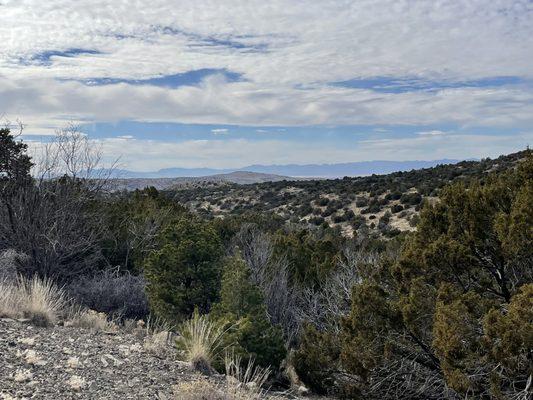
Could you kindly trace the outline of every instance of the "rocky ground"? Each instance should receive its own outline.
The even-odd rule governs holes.
[[[21,399],[175,399],[173,393],[175,384],[206,378],[190,370],[188,364],[177,360],[173,349],[168,345],[168,351],[159,349],[155,351],[147,345],[146,339],[135,333],[94,331],[77,328],[58,326],[51,328],[44,328],[33,326],[25,322],[8,319],[0,319],[0,400]],[[208,379],[223,380],[223,376],[215,376]]]

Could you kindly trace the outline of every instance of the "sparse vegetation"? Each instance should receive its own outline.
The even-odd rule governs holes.
[[[80,308],[76,310],[71,315],[65,325],[72,327],[76,327],[89,330],[96,331],[108,331],[108,332],[116,330],[117,326],[105,313],[99,312],[93,310]]]
[[[195,370],[211,376],[210,380],[178,385],[176,398],[266,399],[263,385],[270,370],[277,385],[287,385],[287,378],[318,393],[350,398],[395,399],[524,398],[531,389],[532,307],[532,156],[529,150],[500,158],[371,177],[242,185],[198,186],[162,193],[151,187],[131,193],[106,193],[100,180],[86,174],[96,165],[90,156],[82,174],[60,167],[60,174],[35,179],[30,173],[32,162],[21,142],[2,129],[0,159],[0,315],[47,327],[63,323],[66,329],[80,328],[94,335],[126,332],[142,341],[134,349],[122,348],[121,352],[144,351],[152,357],[166,357],[173,334],[170,327],[178,326],[177,354]],[[63,154],[64,149],[84,148],[83,139],[73,131],[58,135],[63,147],[53,158],[69,165],[76,151]],[[40,353],[28,348],[21,354],[32,367],[39,366]],[[81,392],[92,383],[81,378],[64,383]],[[14,371],[13,378],[26,382],[28,374]],[[217,372],[226,373],[226,381],[216,383]],[[235,356],[224,361],[224,351]],[[110,362],[121,363],[111,354]]]
[[[327,180],[285,181],[246,185],[229,184],[217,186],[187,188],[171,191],[165,191],[166,195],[202,215],[213,218],[230,215],[244,215],[251,212],[270,213],[280,217],[288,224],[298,224],[304,227],[326,223],[330,227],[340,226],[344,235],[349,236],[365,233],[382,238],[391,238],[403,231],[413,231],[414,225],[406,221],[418,215],[424,199],[432,199],[438,197],[442,188],[455,181],[467,182],[478,179],[484,180],[488,171],[495,173],[508,169],[526,156],[526,151],[494,159],[485,159],[481,161],[467,161],[452,165],[441,165],[431,168],[364,177]],[[391,230],[381,230],[378,224],[370,222],[371,217],[379,219],[387,211],[394,215],[391,222]],[[350,223],[355,216],[357,224]],[[399,216],[399,211],[404,211],[403,215]],[[353,218],[349,211],[353,212]]]
[[[71,282],[66,289],[68,293],[78,304],[95,311],[122,318],[146,318],[149,314],[148,302],[145,291],[145,281],[142,275],[135,276],[128,272],[121,273],[116,269],[113,270],[110,269],[99,272],[91,277],[87,276],[83,276],[78,280]]]

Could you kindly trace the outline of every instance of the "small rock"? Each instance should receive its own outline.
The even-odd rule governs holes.
[[[13,378],[15,382],[25,382],[31,380],[33,377],[33,375],[31,371],[29,370],[18,369],[15,374]]]
[[[42,360],[37,353],[33,350],[27,350],[23,353],[26,363],[30,365],[41,366],[46,365],[46,361]]]
[[[114,366],[117,367],[123,364],[123,361],[120,360],[110,354],[107,354],[103,356],[105,357],[113,362]]]
[[[21,338],[17,340],[19,343],[24,344],[29,346],[33,346],[35,343],[35,338],[33,337],[28,337],[24,338]]]
[[[104,367],[108,367],[109,363],[106,361],[105,357],[102,356],[100,359],[100,360],[102,363]]]
[[[72,369],[81,368],[82,366],[79,361],[79,358],[77,357],[69,357],[69,358],[67,361],[67,366]]]
[[[302,396],[307,396],[309,393],[309,389],[304,386],[298,386],[297,389],[297,393]]]
[[[143,351],[143,347],[138,343],[134,343],[136,344],[132,344],[129,348],[130,351],[135,352],[141,352]]]
[[[71,389],[75,391],[81,391],[86,384],[86,381],[81,377],[77,375],[72,375],[68,381],[67,382]]]

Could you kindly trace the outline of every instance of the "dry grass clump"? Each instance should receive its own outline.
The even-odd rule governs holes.
[[[17,318],[21,317],[20,307],[17,306],[18,300],[16,299],[19,295],[18,291],[12,281],[7,279],[2,279],[0,282],[0,317],[9,318]]]
[[[183,383],[176,387],[175,400],[261,400],[265,399],[280,400],[279,396],[268,395],[266,390],[262,388],[268,378],[269,371],[255,366],[252,361],[245,367],[242,366],[240,357],[230,357],[227,355],[225,361],[227,374],[225,384],[208,381],[198,381]]]
[[[52,280],[35,277],[28,279],[20,277],[16,280],[9,280],[3,279],[0,283],[0,317],[17,318],[26,318],[36,325],[41,326],[50,326],[55,324],[60,316],[65,310],[67,303],[64,292]]]
[[[163,331],[156,333],[145,336],[143,342],[143,348],[150,353],[160,357],[164,356],[171,348],[170,343],[171,343],[170,338],[172,334],[167,331]]]
[[[149,316],[146,322],[141,320],[137,321],[135,328],[131,331],[138,337],[143,339],[143,346],[145,350],[159,357],[162,357],[170,351],[174,351],[175,350],[172,345],[172,339],[175,335],[173,334],[174,328],[168,323],[160,318]]]
[[[105,313],[100,313],[93,310],[79,309],[73,313],[69,319],[65,324],[65,326],[74,327],[96,331],[102,331],[109,332],[116,331],[118,328],[116,324],[112,321],[110,321]]]
[[[177,346],[182,352],[185,361],[189,362],[194,370],[207,374],[213,373],[212,363],[218,352],[221,342],[222,337],[226,330],[223,326],[212,321],[205,315],[200,315],[196,310],[191,319],[182,324],[180,332],[181,336],[177,340]]]
[[[222,385],[211,382],[206,380],[207,381],[196,381],[181,383],[175,388],[175,400],[229,400]]]
[[[253,360],[250,360],[244,368],[241,357],[226,354],[225,361],[225,366],[227,382],[227,391],[236,399],[260,399],[265,395],[265,391],[262,389],[268,379],[271,370],[255,366]]]

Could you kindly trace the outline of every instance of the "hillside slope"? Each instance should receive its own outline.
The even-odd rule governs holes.
[[[107,332],[60,326],[49,328],[43,328],[3,317],[0,321],[0,399],[6,400],[31,398],[40,399],[139,399],[179,400],[191,397],[182,397],[176,385],[188,382],[208,380],[216,384],[222,384],[225,378],[221,375],[215,375],[208,378],[192,371],[188,364],[177,360],[175,351],[169,342],[167,347],[154,352],[138,334],[119,331]]]
[[[440,165],[435,167],[382,175],[326,180],[284,181],[245,185],[232,184],[216,187],[206,187],[184,188],[169,192],[174,199],[199,213],[214,217],[221,217],[227,215],[237,215],[252,211],[259,212],[270,212],[279,216],[289,223],[317,225],[326,225],[340,229],[347,236],[353,236],[355,232],[363,231],[376,236],[393,237],[401,232],[414,230],[417,222],[420,208],[424,201],[435,202],[442,187],[452,182],[477,178],[481,178],[490,172],[504,171],[523,159],[530,150],[526,150],[494,159],[486,159],[479,161],[465,161],[455,164]]]

